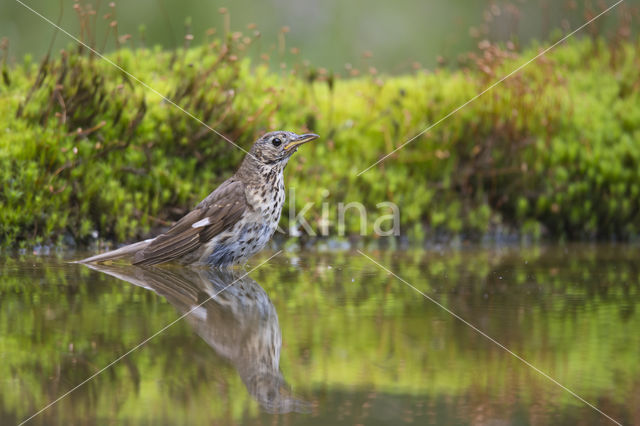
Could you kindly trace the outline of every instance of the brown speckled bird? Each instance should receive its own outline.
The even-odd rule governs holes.
[[[80,263],[99,262],[129,257],[134,265],[151,265],[174,261],[184,264],[204,264],[216,267],[226,267],[244,262],[266,245],[277,228],[285,196],[283,171],[291,156],[301,144],[319,138],[314,134],[299,135],[285,131],[278,131],[265,134],[254,143],[235,175],[224,182],[166,232],[154,238],[128,245],[119,249],[81,260]]]

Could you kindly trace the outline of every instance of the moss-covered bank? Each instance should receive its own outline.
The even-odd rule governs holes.
[[[573,238],[635,238],[640,230],[640,63],[637,43],[624,43],[613,47],[594,40],[573,41],[552,51],[362,175],[356,174],[472,97],[538,52],[535,48],[519,53],[488,44],[457,71],[416,71],[413,75],[387,76],[371,71],[345,80],[304,65],[275,72],[260,64],[251,64],[241,54],[251,39],[231,39],[174,53],[151,49],[121,50],[109,55],[110,59],[246,149],[262,131],[283,128],[298,131],[309,129],[323,136],[322,141],[302,148],[288,168],[288,187],[295,187],[297,207],[314,202],[306,217],[314,227],[322,214],[321,203],[328,202],[331,221],[335,224],[338,202],[363,201],[371,216],[389,213],[376,208],[377,203],[390,200],[401,207],[402,233],[417,239],[440,234],[478,237],[505,227],[528,235]],[[5,246],[39,242],[62,242],[66,236],[85,243],[94,236],[122,241],[146,234],[155,227],[172,222],[230,174],[244,154],[107,62],[74,48],[38,65],[25,59],[25,63],[4,68],[0,89],[0,236]],[[359,231],[358,216],[347,215],[347,230]]]

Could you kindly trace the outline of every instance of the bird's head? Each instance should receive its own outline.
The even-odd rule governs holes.
[[[311,133],[299,135],[295,133],[286,131],[273,131],[265,134],[256,141],[250,151],[251,155],[261,162],[268,165],[285,164],[293,153],[296,152],[299,146],[307,142],[317,139],[318,135]]]

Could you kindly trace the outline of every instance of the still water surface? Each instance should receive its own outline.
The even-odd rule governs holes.
[[[169,324],[186,316],[34,418],[27,424],[284,424],[288,425],[429,424],[615,424],[356,252],[324,253],[283,253],[245,277],[244,270],[231,273],[173,268],[104,267],[96,271],[82,265],[64,263],[71,255],[4,257],[0,261],[0,425],[18,424]],[[367,253],[389,269],[623,424],[640,424],[640,248],[631,246],[569,246],[558,247]],[[268,253],[252,260],[245,272],[269,257]]]

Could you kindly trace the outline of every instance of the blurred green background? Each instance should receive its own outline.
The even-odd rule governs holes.
[[[140,44],[143,37],[148,45],[160,45],[168,49],[184,46],[184,34],[193,34],[193,43],[203,43],[207,29],[216,28],[219,35],[225,24],[219,8],[228,8],[232,30],[253,33],[246,26],[254,22],[261,33],[261,42],[254,46],[253,55],[275,52],[277,60],[292,63],[305,58],[313,64],[337,71],[344,70],[345,63],[360,67],[367,52],[374,54],[366,62],[382,71],[398,73],[409,70],[415,61],[430,68],[436,66],[440,57],[451,64],[459,54],[475,49],[479,37],[495,41],[511,39],[526,45],[533,39],[546,40],[552,31],[577,28],[605,6],[615,2],[532,0],[502,1],[468,0],[400,0],[393,2],[378,0],[324,1],[269,0],[263,1],[140,0],[114,3],[119,35],[132,34],[131,43]],[[37,58],[45,55],[54,29],[14,0],[4,0],[0,5],[0,36],[8,37],[11,43],[10,54],[16,59],[30,52]],[[74,2],[70,0],[23,0],[26,4],[53,21],[61,20],[61,26],[73,34],[78,35],[81,27],[71,7]],[[95,1],[97,24],[97,47],[102,48],[107,26],[103,15],[113,12],[109,1]],[[285,25],[291,30],[286,36],[286,54],[278,54],[278,34]],[[595,23],[581,37],[610,26],[615,17]],[[54,53],[71,42],[65,35],[59,33],[54,44]],[[626,0],[621,7],[638,8],[640,0]],[[300,48],[301,59],[290,53],[291,47]],[[113,50],[115,42],[110,37],[105,50]],[[145,35],[139,36],[143,26]]]

